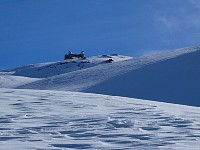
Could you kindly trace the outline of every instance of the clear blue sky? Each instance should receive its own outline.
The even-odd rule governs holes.
[[[117,53],[132,56],[150,52],[156,50],[163,50],[191,46],[200,44],[200,0],[0,0],[0,69],[33,63],[51,61],[62,60],[65,53],[69,50],[76,52],[85,50],[86,55],[90,55]]]

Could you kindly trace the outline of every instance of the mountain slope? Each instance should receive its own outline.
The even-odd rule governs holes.
[[[136,70],[132,70],[129,72],[110,79],[93,86],[83,91],[85,92],[98,93],[104,94],[130,97],[146,99],[162,101],[166,102],[183,104],[188,105],[200,106],[200,51],[194,52],[179,56],[175,58],[170,59],[146,66]]]
[[[110,54],[112,55],[103,55],[88,57],[84,59],[75,59],[77,58],[61,61],[55,62],[51,62],[35,64],[27,65],[11,69],[4,70],[0,71],[0,88],[15,88],[32,82],[41,80],[50,77],[56,76],[56,77],[61,74],[64,74],[80,70],[81,71],[87,68],[98,66],[104,64],[109,64],[109,63],[109,59],[113,61],[111,63],[118,63],[118,62],[127,60],[132,58],[133,57],[119,55],[115,54]],[[54,86],[57,87],[57,85]]]
[[[29,65],[8,70],[6,70],[0,74],[1,79],[0,82],[1,87],[10,88],[36,89],[49,90],[76,91],[114,95],[154,100],[175,103],[198,106],[200,106],[200,93],[199,89],[200,81],[200,72],[198,68],[200,68],[200,47],[192,47],[190,48],[186,48],[149,55],[142,56],[134,58],[115,55],[105,55],[89,57],[85,59],[73,59],[64,61]],[[113,63],[108,63],[110,59],[114,60]],[[38,79],[32,78],[37,77]]]
[[[178,105],[149,101],[138,99],[118,97],[102,95],[82,93],[58,91],[33,90],[0,89],[1,110],[0,111],[0,147],[7,150],[24,149],[34,150],[37,149],[55,150],[72,149],[96,149],[101,150],[110,149],[114,150],[125,149],[132,149],[139,150],[143,149],[164,150],[172,149],[177,150],[198,150],[200,146],[200,108],[196,107]]]
[[[194,47],[196,48],[190,48],[180,49],[173,51],[165,52],[152,55],[143,56],[136,58],[130,59],[116,63],[106,64],[105,63],[88,68],[88,67],[84,69],[78,69],[74,71],[65,73],[58,75],[46,78],[37,82],[23,86],[22,86],[18,88],[23,88],[44,89],[55,89],[60,90],[81,91],[91,86],[106,80],[112,77],[120,75],[130,71],[133,70],[143,67],[150,64],[158,63],[162,61],[177,57],[178,56],[196,51],[200,49],[199,47]]]
[[[112,55],[102,55],[90,57],[86,57],[85,59],[76,59],[78,58],[71,59],[55,62],[42,63],[38,64],[33,64],[15,68],[6,70],[3,70],[3,72],[7,72],[13,75],[18,76],[22,76],[34,78],[45,78],[54,76],[79,70],[81,70],[92,67],[102,64],[106,64],[109,59],[112,59],[114,63],[115,62],[118,62],[130,59],[133,57],[123,56],[114,54]]]
[[[73,91],[80,91],[114,95],[130,97],[134,97],[169,102],[183,104],[200,106],[200,93],[199,89],[200,81],[199,76],[200,56],[199,47],[194,47],[190,48],[187,48],[175,50],[174,51],[164,52],[152,55],[148,55],[123,61],[116,63],[106,64],[102,64],[88,68],[67,73],[51,77],[18,87],[19,88],[42,89],[56,90]]]

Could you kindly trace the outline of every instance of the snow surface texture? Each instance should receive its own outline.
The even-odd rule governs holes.
[[[199,150],[200,146],[200,108],[196,107],[186,106],[128,98],[108,96],[93,94],[58,91],[25,90],[7,89],[0,89],[0,99],[1,103],[0,116],[0,148],[6,150],[27,149],[50,150],[73,149],[103,149],[121,150],[128,149],[143,150],[148,149],[155,150],[160,149],[165,150],[169,149],[188,150]]]
[[[200,106],[200,87],[199,89],[200,81],[200,69],[200,47],[193,47],[191,48],[177,49],[177,50],[150,55],[142,56],[137,58],[129,59],[115,63],[95,63],[99,65],[88,66],[82,69],[75,70],[59,75],[53,76],[28,84],[20,86],[17,88],[32,89],[54,90],[73,91],[80,91],[94,93],[105,94],[138,98],[154,100],[196,106]],[[98,60],[97,58],[94,58],[93,61]]]

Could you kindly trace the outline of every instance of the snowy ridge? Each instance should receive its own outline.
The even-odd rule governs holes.
[[[32,89],[42,89],[55,90],[76,91],[81,91],[85,90],[110,78],[116,76],[126,73],[132,70],[135,70],[142,67],[159,62],[174,58],[185,54],[194,52],[200,50],[200,47],[194,47],[190,48],[185,48],[156,54],[143,56],[116,63],[108,64],[103,64],[81,70],[79,70],[51,77],[38,81],[25,85],[17,87],[19,88]]]
[[[198,150],[200,146],[200,108],[187,106],[178,105],[128,98],[108,96],[93,94],[60,91],[30,90],[0,89],[1,100],[0,121],[0,145],[1,149],[7,149],[11,150],[20,149],[28,149],[32,150],[39,149],[53,150],[74,149],[86,149],[91,150],[96,149],[101,150],[110,149],[114,150],[125,149],[146,150],[144,149],[165,150],[171,149],[178,150]]]
[[[100,64],[104,64],[110,59],[114,60],[113,61],[113,62],[117,62],[127,60],[132,58],[132,57],[113,54],[114,55],[103,55],[88,57],[84,59],[75,59],[77,58],[65,60],[64,61],[52,62],[45,63],[33,64],[15,68],[7,70],[2,70],[16,76],[22,76],[34,78],[45,78],[53,76],[71,72],[73,71],[80,70],[88,68],[93,67]]]

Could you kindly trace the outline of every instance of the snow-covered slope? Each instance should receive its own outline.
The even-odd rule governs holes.
[[[115,97],[111,96],[71,92],[53,91],[4,89],[0,89],[0,99],[1,103],[0,116],[0,149],[5,150],[27,149],[32,150],[38,149],[53,150],[75,149],[106,150],[110,149],[115,150],[125,149],[144,150],[156,150],[160,149],[165,150],[171,149],[180,150],[199,150],[200,144],[200,108],[196,107],[184,106],[129,98]]]
[[[11,73],[4,72],[0,72],[0,88],[15,88],[21,85],[27,84],[35,81],[36,81],[40,80],[36,78],[31,78],[19,76],[15,76],[10,74]]]
[[[108,149],[117,150],[128,149],[132,150],[151,149],[157,150],[161,149],[194,150],[199,150],[200,144],[200,107],[185,106],[181,105],[150,101],[126,97],[132,97],[143,98],[167,102],[191,105],[200,106],[200,77],[200,47],[193,47],[134,58],[114,55],[107,55],[92,57],[85,59],[75,59],[63,61],[29,65],[0,72],[0,101],[1,105],[0,114],[0,149],[10,150],[21,149],[55,150],[72,149],[96,149],[101,150]],[[95,94],[72,92],[73,91],[92,92],[96,93],[125,96],[121,97]],[[107,61],[110,59],[114,60],[111,64]],[[20,89],[4,89],[6,88],[22,88]]]
[[[155,100],[176,103],[183,104],[200,106],[200,93],[199,89],[200,81],[200,70],[197,68],[200,68],[200,47],[191,47],[193,48],[188,48],[173,50],[175,51],[164,52],[152,55],[148,55],[123,61],[117,63],[105,64],[100,64],[89,68],[81,69],[71,72],[51,77],[25,85],[18,87],[19,88],[40,89],[72,91],[80,91],[114,95],[130,97],[134,97]]]
[[[118,62],[126,60],[133,58],[128,56],[124,56],[113,54],[109,55],[102,55],[90,57],[86,57],[85,59],[75,59],[77,58],[56,62],[52,62],[36,64],[28,65],[11,69],[7,70],[2,70],[16,76],[22,76],[34,78],[45,78],[70,72],[80,70],[87,68],[93,67],[102,64],[106,64],[109,59],[112,59],[114,63],[115,62]]]
[[[199,79],[200,73],[200,47],[193,47],[189,48],[186,48],[165,52],[133,58],[124,56],[112,55],[105,55],[90,57],[83,59],[75,59],[58,62],[45,63],[33,65],[29,65],[8,70],[4,70],[1,74],[0,86],[3,87],[30,89],[55,90],[72,91],[78,91],[103,94],[113,95],[145,99],[190,105],[200,106],[200,77]],[[111,63],[106,62],[110,59],[115,60]],[[6,71],[7,75],[4,75]]]
[[[132,70],[127,73],[117,76],[93,86],[83,91],[85,92],[98,93],[104,94],[131,97],[145,99],[161,101],[173,103],[176,103],[188,105],[200,106],[200,51],[197,51],[186,54],[167,60],[152,64],[141,68],[136,70]]]

